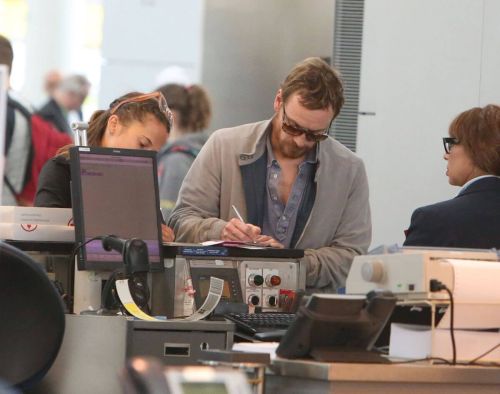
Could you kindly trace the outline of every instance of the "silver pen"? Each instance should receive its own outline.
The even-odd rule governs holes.
[[[242,223],[246,223],[245,222],[242,217],[238,210],[237,209],[233,203],[232,207],[238,218]],[[258,242],[254,239],[253,238],[252,243],[256,244]]]
[[[237,209],[233,203],[232,207],[238,218],[242,223],[246,223],[245,222],[242,217],[238,210]]]

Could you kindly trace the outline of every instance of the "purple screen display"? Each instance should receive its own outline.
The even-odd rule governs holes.
[[[85,241],[97,236],[112,234],[124,239],[139,238],[145,241],[148,246],[150,262],[160,262],[157,220],[157,203],[154,184],[155,178],[153,158],[91,154],[80,153],[80,171],[85,233]],[[121,261],[121,256],[116,252],[107,252],[102,247],[101,241],[93,241],[86,245],[87,261]]]

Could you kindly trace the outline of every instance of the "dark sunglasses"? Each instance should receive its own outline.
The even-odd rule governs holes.
[[[449,154],[453,146],[459,144],[459,140],[453,137],[443,137],[443,141],[444,149],[447,154]]]
[[[288,122],[284,104],[283,106],[283,110],[282,129],[284,132],[292,136],[299,136],[305,134],[307,140],[313,142],[319,142],[324,140],[328,138],[329,132],[333,119],[327,129],[318,131],[313,131],[305,129],[290,125]]]

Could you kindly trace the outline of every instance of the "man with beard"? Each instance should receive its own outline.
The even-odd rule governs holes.
[[[200,242],[214,239],[252,241],[278,247],[304,249],[307,269],[307,290],[334,292],[345,285],[345,280],[354,256],[365,253],[371,240],[371,224],[366,173],[362,161],[349,150],[328,135],[331,124],[339,112],[344,101],[342,83],[337,72],[320,58],[308,58],[295,66],[283,82],[274,99],[274,117],[269,120],[216,131],[209,139],[197,157],[185,179],[169,224],[174,229],[177,241]]]

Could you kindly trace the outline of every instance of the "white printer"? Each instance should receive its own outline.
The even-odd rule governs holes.
[[[437,293],[430,292],[430,279],[436,279],[440,281],[453,291],[454,285],[454,276],[453,267],[449,260],[477,260],[498,263],[498,256],[495,251],[481,250],[456,250],[436,248],[432,249],[414,248],[402,248],[395,253],[364,255],[355,257],[346,281],[346,294],[365,294],[372,290],[389,290],[402,300],[420,300],[447,299],[447,295],[441,292]]]

